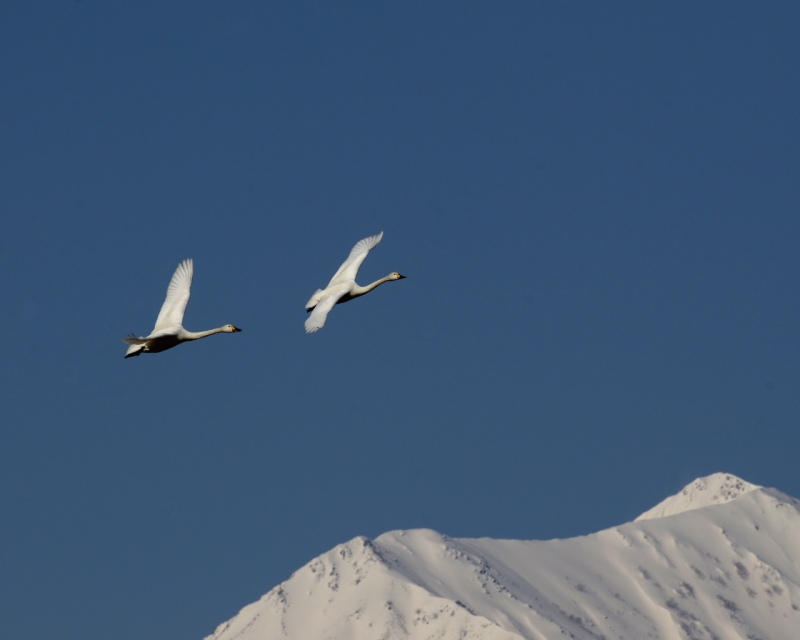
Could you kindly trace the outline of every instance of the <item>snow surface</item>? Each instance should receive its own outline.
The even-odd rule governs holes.
[[[699,479],[632,522],[586,536],[562,540],[536,541],[451,538],[431,530],[393,531],[371,540],[360,536],[321,555],[216,630],[207,640],[264,640],[283,637],[295,640],[548,640],[554,638],[644,640],[786,640],[800,638],[800,502],[773,489],[758,487],[726,473]]]
[[[732,474],[718,473],[707,477],[697,479],[676,495],[668,498],[638,517],[637,520],[650,519],[672,515],[693,509],[697,509],[717,504],[723,504],[732,500],[743,494],[762,487],[748,483]]]

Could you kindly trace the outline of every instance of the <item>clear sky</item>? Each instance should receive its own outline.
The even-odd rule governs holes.
[[[0,441],[0,625],[8,637],[199,640],[312,558],[344,540],[401,528],[431,527],[450,536],[540,539],[581,535],[630,520],[696,477],[722,470],[799,497],[800,141],[800,4],[789,2],[626,3],[452,2],[367,3],[159,2],[7,2],[0,10],[0,250],[3,351]],[[184,325],[195,331],[233,322],[244,331],[125,361],[122,336],[150,332],[176,265],[191,256],[196,274]],[[384,230],[385,236],[360,269],[362,284],[397,270],[408,277],[333,310],[321,332],[304,334],[304,304],[314,290],[325,285],[357,240]]]

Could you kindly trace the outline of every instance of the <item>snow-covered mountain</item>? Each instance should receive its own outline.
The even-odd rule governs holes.
[[[216,630],[207,640],[270,640],[280,638],[296,640],[517,640],[521,639],[632,640],[794,640],[800,638],[800,502],[773,489],[758,487],[726,473],[699,479],[631,522],[587,536],[563,540],[533,541],[451,538],[431,530],[393,531],[372,540],[358,537],[316,558]]]

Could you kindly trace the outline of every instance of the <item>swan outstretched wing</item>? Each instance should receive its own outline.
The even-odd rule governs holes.
[[[383,234],[382,230],[379,234],[362,239],[352,249],[348,257],[336,272],[328,285],[328,287],[341,282],[354,282],[358,271],[361,265],[371,249],[375,247],[382,239]]]
[[[323,327],[326,321],[328,315],[331,310],[345,293],[343,289],[342,291],[329,294],[321,298],[311,312],[304,324],[306,333],[311,333],[315,332]]]
[[[180,263],[173,275],[167,290],[166,297],[159,314],[151,337],[167,327],[182,324],[185,310],[189,300],[193,273],[193,259],[187,259]]]

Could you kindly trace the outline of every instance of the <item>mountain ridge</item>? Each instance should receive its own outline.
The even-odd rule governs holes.
[[[665,499],[652,508],[637,517],[635,521],[664,517],[700,508],[727,503],[745,494],[755,490],[763,489],[763,487],[749,483],[731,474],[718,473],[695,480],[678,493]]]
[[[260,640],[270,638],[373,640],[377,638],[501,640],[567,638],[579,640],[620,639],[767,640],[793,637],[800,624],[800,502],[775,490],[752,485],[730,474],[715,474],[699,479],[633,521],[578,538],[541,541],[453,538],[429,529],[388,531],[373,540],[359,536],[320,555],[216,630],[207,640]]]

